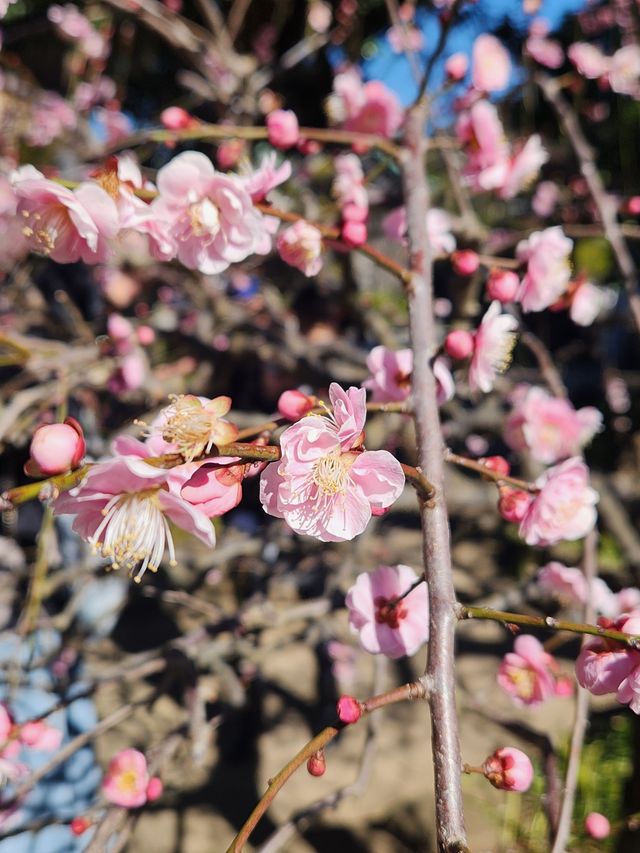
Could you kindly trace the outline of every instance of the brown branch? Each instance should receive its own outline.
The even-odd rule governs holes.
[[[606,238],[611,246],[623,278],[636,328],[640,331],[640,295],[637,291],[638,281],[638,271],[627,245],[618,222],[616,207],[612,199],[608,194],[595,160],[594,152],[584,136],[576,114],[562,94],[560,85],[557,80],[539,72],[534,79],[546,99],[555,111],[562,129],[569,140],[577,157],[581,172],[586,182],[600,217]]]
[[[522,490],[534,493],[540,491],[534,484],[524,480],[504,475],[491,469],[478,461],[467,458],[454,453],[448,448],[445,448],[444,455],[444,460],[456,465],[476,472],[482,475],[482,477],[489,479],[499,484],[507,484]]]
[[[426,674],[431,687],[429,699],[432,728],[432,749],[435,775],[437,840],[439,853],[461,853],[468,850],[464,822],[460,775],[461,759],[455,698],[454,638],[456,622],[456,601],[452,578],[449,525],[444,489],[443,441],[438,409],[436,381],[431,366],[438,344],[433,307],[432,257],[425,218],[429,207],[429,192],[424,169],[427,147],[425,132],[427,109],[425,102],[421,101],[408,111],[406,119],[405,146],[402,151],[401,168],[407,216],[411,279],[407,288],[413,361],[413,394],[419,465],[435,488],[435,497],[430,505],[423,501],[420,506],[424,563],[430,603],[429,611],[430,636]]]
[[[576,701],[570,748],[564,787],[564,795],[554,842],[551,853],[564,853],[570,835],[583,746],[589,719],[589,691],[579,686]],[[597,575],[597,532],[594,530],[589,533],[584,542],[583,567],[588,593],[583,615],[585,622],[593,621],[595,615],[595,610],[592,602],[593,594],[592,590],[593,582]]]
[[[339,732],[344,728],[344,724],[338,721],[334,725],[328,726],[312,739],[270,780],[266,791],[233,840],[226,853],[241,853],[252,832],[278,793],[294,773],[316,753],[321,750],[336,737]],[[423,678],[415,682],[409,683],[381,695],[372,697],[361,704],[363,715],[382,707],[398,702],[425,698],[427,694],[427,684]]]
[[[576,623],[551,617],[536,616],[506,611],[495,610],[487,607],[467,605],[458,605],[457,613],[460,620],[471,619],[477,619],[501,622],[506,626],[515,625],[524,625],[544,629],[549,629],[585,635],[591,635],[615,641],[637,651],[640,650],[640,635],[633,635],[616,630],[603,628],[597,625],[585,623]]]
[[[524,344],[535,357],[542,376],[552,393],[557,397],[567,398],[567,390],[559,371],[555,365],[549,351],[542,341],[535,335],[528,331],[522,331],[519,338],[520,342]]]

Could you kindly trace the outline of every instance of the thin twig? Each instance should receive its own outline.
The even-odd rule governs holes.
[[[594,152],[584,136],[575,112],[562,94],[560,85],[556,80],[540,72],[533,77],[546,99],[555,111],[559,121],[575,152],[579,165],[601,219],[605,236],[611,246],[623,278],[636,328],[640,331],[640,295],[638,291],[638,271],[627,245],[618,222],[616,208],[612,198],[608,194],[595,160]]]
[[[552,853],[565,853],[567,843],[570,835],[582,752],[589,716],[589,692],[584,688],[578,686],[570,749],[565,780],[563,801],[552,851]],[[588,591],[583,617],[586,623],[594,618],[595,610],[592,602],[593,594],[593,582],[597,575],[597,532],[594,530],[589,533],[584,542],[583,569]]]

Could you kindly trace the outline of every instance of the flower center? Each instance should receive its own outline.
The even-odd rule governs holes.
[[[102,511],[104,518],[89,541],[102,556],[111,559],[111,568],[115,570],[122,568],[126,569],[136,582],[140,581],[147,568],[151,571],[157,571],[166,546],[168,546],[171,564],[175,564],[175,551],[170,529],[158,501],[158,487],[144,491],[115,495],[106,505]],[[139,566],[138,572],[133,576],[134,570]]]
[[[117,785],[120,790],[124,793],[131,794],[136,792],[139,786],[138,779],[138,775],[135,770],[126,770],[121,772],[118,778]]]
[[[218,208],[208,197],[199,202],[190,206],[189,210],[190,224],[193,234],[198,237],[214,237],[220,229],[220,218]]]
[[[167,419],[161,427],[162,438],[169,443],[177,445],[179,451],[183,456],[186,462],[190,462],[204,452],[209,452],[213,444],[213,423],[214,419],[197,398],[189,396],[181,396],[171,395],[172,403],[167,410]]]
[[[402,621],[407,615],[408,611],[405,603],[401,600],[388,599],[383,596],[378,596],[374,599],[375,611],[375,619],[378,624],[387,624],[390,628],[397,629]]]
[[[67,210],[63,205],[55,205],[41,212],[29,212],[23,209],[22,214],[25,219],[25,225],[22,230],[25,237],[29,239],[34,249],[44,255],[50,254],[55,248],[58,237],[69,228],[69,218]]]
[[[534,672],[530,669],[517,667],[510,670],[508,674],[508,678],[514,686],[519,697],[526,701],[530,699],[534,695],[534,691],[536,678]]]
[[[325,455],[314,464],[312,471],[312,479],[322,494],[333,495],[344,491],[349,477],[349,471],[355,459],[354,454],[337,452]]]

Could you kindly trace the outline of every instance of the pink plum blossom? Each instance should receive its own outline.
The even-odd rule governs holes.
[[[366,415],[365,390],[352,387],[346,392],[333,382],[328,392],[334,413],[329,417],[309,416],[285,430],[281,437],[281,461],[267,465],[261,476],[260,493],[262,505],[267,513],[284,519],[294,531],[314,536],[322,541],[336,541],[349,540],[363,531],[374,512],[384,511],[399,497],[404,485],[404,475],[398,461],[387,451],[364,451],[360,449]]]
[[[567,289],[571,275],[569,259],[574,242],[565,236],[560,226],[532,233],[529,237],[518,244],[516,251],[518,259],[527,264],[527,270],[522,282],[518,298],[524,312],[541,311],[553,304]]]
[[[497,301],[493,301],[487,310],[475,334],[474,349],[469,370],[469,383],[472,390],[486,392],[492,389],[497,375],[505,370],[510,362],[511,354],[516,338],[515,331],[518,326],[517,320],[510,315],[501,313],[501,304]]]
[[[416,52],[421,50],[424,42],[424,38],[421,30],[416,27],[409,24],[399,24],[391,27],[386,34],[393,53],[400,54],[406,51]]]
[[[205,274],[216,274],[264,247],[262,240],[265,232],[264,219],[255,208],[240,178],[217,172],[208,158],[200,152],[188,151],[180,154],[159,170],[157,180],[159,197],[151,203],[151,213],[169,222],[169,235],[177,243],[177,257],[188,269],[196,269]]]
[[[271,190],[288,180],[292,171],[291,163],[287,160],[277,165],[277,152],[269,152],[263,156],[258,167],[245,172],[240,176],[243,182],[244,187],[254,201],[262,201]]]
[[[275,147],[286,149],[295,145],[300,137],[298,120],[295,114],[292,110],[286,110],[278,109],[269,114],[266,119],[266,123],[269,142]]]
[[[79,50],[89,58],[95,60],[103,60],[109,55],[109,43],[84,15],[73,4],[69,3],[63,6],[55,5],[50,6],[47,12],[47,17],[56,27],[60,35],[72,42],[76,42]]]
[[[465,147],[467,161],[464,167],[463,174],[469,184],[474,191],[492,190],[502,186],[508,173],[510,149],[495,106],[484,99],[475,103],[468,112],[462,113],[456,125],[456,134],[458,139]]]
[[[346,596],[351,631],[358,634],[360,642],[365,650],[373,654],[383,654],[391,658],[413,655],[429,639],[429,623],[428,594],[426,584],[420,583],[409,594],[405,595],[418,581],[418,576],[413,569],[405,565],[380,566],[377,570],[360,574]]]
[[[449,254],[456,248],[456,241],[454,236],[451,232],[452,222],[448,213],[440,208],[430,208],[427,214],[427,230],[433,256],[440,256]],[[383,231],[388,238],[405,244],[406,240],[407,227],[406,208],[402,206],[390,212],[382,222]]]
[[[502,747],[489,756],[483,764],[484,775],[494,787],[508,791],[523,792],[529,788],[533,779],[533,767],[530,760],[526,754],[520,750],[512,747]]]
[[[540,490],[534,497],[520,525],[519,533],[529,545],[548,546],[563,540],[574,540],[582,538],[595,527],[597,516],[595,505],[599,498],[598,493],[589,486],[589,472],[584,462],[579,457],[572,457],[564,462],[547,470],[536,480],[536,486]]]
[[[491,34],[483,33],[476,38],[472,51],[472,81],[475,88],[482,92],[492,92],[502,90],[507,86],[511,72],[511,60],[508,52],[501,42]]]
[[[30,444],[30,459],[27,465],[27,473],[33,476],[50,476],[70,470],[78,466],[85,452],[85,443],[81,426],[72,418],[67,418],[64,423],[50,424],[43,425],[36,430]]]
[[[557,69],[561,67],[564,61],[564,52],[560,42],[542,36],[533,34],[526,40],[526,52],[539,64],[551,69]]]
[[[27,722],[19,726],[18,736],[21,744],[37,751],[53,752],[59,748],[62,741],[63,734],[61,730],[55,727],[50,725],[43,720],[36,720]]]
[[[590,812],[585,818],[584,824],[586,833],[593,838],[599,840],[606,838],[610,834],[611,828],[609,820],[603,814],[596,812]]]
[[[633,713],[640,714],[640,652],[618,642],[607,638],[598,638],[584,645],[576,661],[576,674],[579,684],[594,695],[604,695],[616,692],[617,701],[629,705]],[[633,635],[640,634],[640,616],[624,615],[615,621],[600,618],[599,623],[609,628]]]
[[[611,58],[608,73],[608,81],[612,90],[618,93],[636,97],[640,96],[640,46],[635,43],[630,43],[617,50]]]
[[[578,455],[582,450],[602,428],[602,414],[594,407],[586,407],[576,410],[568,399],[553,397],[544,389],[539,387],[520,385],[512,395],[513,409],[505,424],[505,439],[511,448],[518,451],[528,450],[534,460],[547,464],[552,464],[568,457]]]
[[[509,199],[514,197],[534,180],[538,174],[542,165],[549,159],[548,153],[542,145],[540,135],[534,134],[510,157],[506,176],[499,189],[499,196],[504,199]]]
[[[587,598],[597,612],[608,618],[616,618],[626,609],[623,605],[627,603],[626,590],[615,595],[602,578],[597,577],[592,580],[589,594],[589,587],[581,569],[567,566],[556,561],[552,561],[538,571],[537,582],[543,590],[556,596],[561,602],[570,606],[585,606]],[[637,606],[639,599],[627,601],[633,606]]]
[[[242,498],[242,484],[245,474],[245,466],[229,464],[235,461],[240,461],[236,458],[219,456],[209,462],[196,463],[192,466],[178,466],[183,469],[195,468],[179,490],[180,497],[210,518],[222,515],[232,509],[239,504]],[[170,486],[175,493],[174,483]],[[184,474],[190,474],[188,469]]]
[[[323,261],[323,245],[322,234],[316,227],[301,219],[288,227],[278,236],[277,245],[278,253],[284,262],[300,270],[308,277],[317,275],[322,267]]]
[[[367,364],[371,377],[362,383],[364,387],[372,391],[372,402],[401,402],[407,399],[411,392],[411,375],[413,368],[413,355],[410,349],[394,351],[382,346],[377,346],[372,349],[367,358]]]
[[[580,74],[589,79],[596,79],[603,76],[608,72],[610,65],[610,58],[606,56],[594,45],[584,42],[575,42],[568,49],[568,56]]]
[[[119,228],[118,213],[114,200],[96,183],[83,182],[73,191],[47,179],[32,167],[24,167],[16,173],[14,184],[18,201],[18,214],[23,220],[23,232],[31,250],[48,256],[58,263],[69,263],[82,260],[86,263],[102,263],[106,261],[109,253],[108,241],[115,236]]]
[[[569,310],[569,316],[574,323],[581,326],[590,326],[602,312],[613,307],[618,298],[615,290],[595,286],[590,281],[581,281],[570,296],[571,300]]]
[[[71,105],[56,92],[42,91],[35,96],[30,122],[24,131],[25,142],[31,147],[45,147],[69,130],[73,130],[77,124],[77,116]]]
[[[498,510],[502,518],[513,523],[520,523],[528,510],[532,501],[532,496],[527,492],[504,485],[499,487],[499,493]]]
[[[547,218],[552,214],[557,204],[559,198],[560,192],[556,183],[552,181],[543,181],[538,184],[532,200],[532,208],[535,214],[542,218]]]
[[[102,784],[102,792],[110,803],[125,808],[137,808],[147,803],[147,789],[151,778],[149,774],[146,757],[138,750],[130,748],[119,752],[111,759]]]
[[[109,558],[113,569],[125,568],[133,575],[136,568],[135,580],[139,581],[146,570],[157,571],[167,546],[171,560],[175,562],[175,549],[167,518],[177,526],[197,537],[211,548],[215,543],[214,529],[207,516],[182,498],[169,490],[171,471],[148,465],[141,456],[129,455],[116,457],[93,465],[80,485],[60,496],[52,503],[55,514],[74,514],[73,529],[104,557]]]
[[[516,704],[523,706],[532,706],[540,704],[556,694],[556,681],[558,677],[558,666],[551,654],[546,652],[538,639],[531,635],[520,635],[515,640],[513,652],[507,653],[501,662],[497,677],[498,684],[508,693]]]
[[[360,74],[353,66],[335,76],[333,91],[327,105],[330,116],[335,123],[343,125],[347,130],[380,135],[389,138],[393,137],[399,129],[403,121],[403,110],[395,95],[381,81],[371,81],[363,84]]]

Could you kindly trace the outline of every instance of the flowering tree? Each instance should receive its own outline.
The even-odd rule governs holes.
[[[283,848],[308,819],[364,788],[377,720],[386,706],[418,699],[429,709],[433,782],[429,816],[439,852],[471,850],[465,826],[464,776],[476,774],[504,792],[544,791],[544,841],[513,837],[522,849],[583,849],[594,840],[631,833],[640,803],[616,801],[608,818],[588,805],[605,806],[584,787],[576,801],[592,695],[640,715],[640,593],[637,588],[638,538],[623,497],[638,497],[628,471],[635,417],[627,383],[636,374],[640,305],[634,256],[637,168],[606,153],[609,112],[621,128],[640,98],[640,60],[634,3],[594,3],[563,25],[564,11],[526,2],[496,22],[485,2],[385,3],[385,26],[357,3],[309,0],[290,34],[275,9],[258,20],[237,0],[225,16],[216,3],[105,0],[102,4],[47,6],[45,17],[0,1],[5,23],[0,185],[3,402],[0,425],[7,461],[3,507],[10,533],[37,516],[31,553],[6,542],[2,704],[0,708],[3,844],[24,844],[26,849],[123,849],[143,812],[161,801],[180,754],[202,764],[213,729],[223,732],[260,681],[260,651],[285,658],[294,636],[269,640],[269,629],[291,623],[330,660],[337,707],[281,767],[269,766],[241,816],[231,816],[216,850],[241,851],[261,836],[265,852]],[[357,783],[334,779],[334,790],[265,831],[275,799],[300,767],[314,777],[331,775],[330,742],[366,717],[370,725]],[[478,700],[458,679],[456,637],[480,644],[467,623],[496,623],[501,653]],[[160,726],[151,742],[123,735],[99,767],[93,745],[161,695],[172,696],[180,723]],[[459,583],[451,533],[471,523],[474,555],[486,546],[523,569],[499,568],[489,585]],[[24,33],[37,24],[56,39],[65,66],[54,92],[35,83],[52,69],[29,68]],[[130,608],[149,599],[193,614],[150,643]],[[527,713],[553,699],[575,714],[565,762],[560,747]],[[379,675],[365,700],[335,686],[355,684],[355,642],[365,655],[412,663]],[[163,684],[98,713],[93,700],[105,684],[133,685],[160,672]],[[498,743],[460,738],[465,713],[495,717],[505,731]],[[286,577],[301,601],[280,608],[276,582]],[[216,800],[233,772],[219,753]],[[401,548],[392,541],[403,526],[420,535]],[[157,88],[176,70],[181,93]],[[305,565],[321,576],[303,593]],[[427,764],[424,736],[410,750]],[[495,713],[500,700],[518,716]]]

